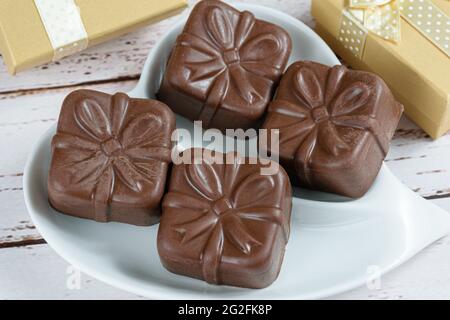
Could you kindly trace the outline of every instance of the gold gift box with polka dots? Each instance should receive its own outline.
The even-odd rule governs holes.
[[[435,140],[450,130],[450,0],[312,0],[312,13],[316,21],[316,31],[344,61],[354,68],[373,72],[381,76],[390,87],[400,102],[404,105],[407,116],[422,128]]]
[[[136,0],[130,1],[114,0],[0,0],[0,51],[10,74],[14,74],[20,71],[49,62],[54,61],[92,46],[119,36],[123,34],[178,13],[187,6],[187,0]]]

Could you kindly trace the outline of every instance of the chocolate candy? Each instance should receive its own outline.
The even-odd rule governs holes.
[[[175,118],[170,109],[162,103],[154,100],[132,99],[122,93],[111,95],[89,90],[78,90],[68,95],[62,105],[58,123],[57,132],[52,141],[52,157],[48,181],[48,192],[51,205],[62,213],[101,222],[115,221],[137,225],[150,225],[159,221],[160,211],[160,202],[163,195],[168,167],[171,160],[171,134],[175,127]]]
[[[166,71],[157,98],[171,107],[173,111],[191,120],[201,120],[204,128],[216,128],[222,130],[229,128],[240,128],[244,129],[257,126],[264,113],[287,62],[291,49],[291,42],[288,34],[278,26],[255,18],[249,11],[240,12],[219,1],[201,1],[194,8],[182,33],[178,38],[167,65]]]
[[[275,98],[268,108],[268,112],[263,128],[280,130],[280,143],[279,150],[280,162],[290,175],[294,184],[301,186],[356,198],[365,194],[372,184],[388,151],[389,145],[403,110],[403,106],[397,102],[382,79],[371,73],[349,70],[343,66],[328,67],[314,62],[297,62],[289,67],[282,79]]]
[[[212,157],[204,156],[203,161],[193,160],[201,158],[191,149],[187,149],[191,154],[191,164],[174,165],[168,191],[163,200],[163,211],[157,241],[160,258],[164,266],[172,272],[204,280],[212,284],[222,284],[252,288],[262,288],[271,284],[278,277],[289,233],[289,228],[292,194],[289,178],[281,167],[272,175],[262,175],[260,171],[262,164],[249,164],[248,159],[243,163],[236,154],[228,154],[228,158],[233,160],[225,164],[213,163]],[[225,155],[217,153],[216,157],[222,157],[224,163]]]

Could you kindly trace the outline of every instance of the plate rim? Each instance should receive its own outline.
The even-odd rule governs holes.
[[[35,144],[27,160],[24,171],[23,182],[25,203],[29,214],[35,225],[38,231],[47,242],[48,245],[60,256],[70,264],[75,266],[83,272],[103,282],[126,291],[152,299],[161,299],[165,300],[180,299],[186,299],[191,300],[204,299],[195,293],[187,292],[152,284],[147,285],[152,291],[147,288],[139,287],[117,278],[113,276],[104,275],[93,267],[65,252],[64,245],[61,245],[55,232],[47,228],[46,224],[39,215],[33,208],[32,201],[32,191],[30,190],[32,175],[32,169],[35,164],[33,160],[47,141],[48,137],[57,125],[55,124],[48,129],[42,135]],[[233,3],[234,6],[241,10],[249,10],[255,8],[278,15],[292,23],[297,27],[304,31],[308,32],[321,47],[339,63],[338,59],[323,39],[308,26],[301,21],[279,10],[264,6],[255,4]],[[316,291],[312,294],[293,295],[287,299],[317,299],[332,296],[355,288],[364,284],[365,279],[354,278],[355,279],[333,287],[329,289]],[[186,15],[182,15],[178,21],[170,28],[164,34],[151,50],[143,67],[142,74],[146,73],[155,57],[157,52],[163,44],[167,35],[184,23],[187,17]],[[394,263],[383,271],[382,274],[387,273],[413,256],[412,254],[404,259],[399,259]],[[131,92],[142,89],[146,81],[146,76],[141,76],[136,86]],[[208,299],[241,299],[246,297],[240,297],[226,298],[213,296]],[[273,299],[278,300],[276,297],[258,298],[259,299]],[[390,172],[384,163],[383,166]]]

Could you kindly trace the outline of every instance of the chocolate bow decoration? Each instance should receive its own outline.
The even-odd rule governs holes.
[[[95,99],[82,99],[74,108],[73,116],[77,124],[86,136],[82,137],[66,133],[59,133],[54,136],[52,144],[54,148],[65,149],[65,165],[70,171],[75,173],[71,184],[92,189],[92,198],[95,204],[96,221],[107,221],[107,215],[115,184],[120,180],[124,185],[136,192],[141,192],[143,182],[152,184],[154,180],[152,165],[155,161],[170,162],[170,147],[165,145],[161,131],[163,124],[158,117],[150,113],[142,113],[128,123],[124,123],[129,103],[128,95],[117,93],[112,98],[111,115],[107,114]]]
[[[354,82],[343,90],[337,90],[342,86],[341,81],[348,69],[342,66],[335,66],[330,71],[327,82],[323,88],[318,78],[312,69],[308,67],[303,67],[295,73],[295,78],[293,91],[299,103],[294,103],[280,99],[273,101],[270,107],[270,112],[276,112],[299,120],[284,126],[280,126],[280,146],[294,139],[301,142],[295,153],[295,157],[297,166],[296,170],[300,175],[304,176],[307,182],[312,185],[309,167],[311,158],[318,146],[333,156],[337,156],[342,152],[349,151],[351,147],[340,135],[338,127],[348,127],[370,132],[383,153],[387,155],[389,140],[376,119],[364,109],[370,98],[371,90],[368,85],[362,82]]]
[[[244,224],[243,220],[257,220],[276,224],[282,227],[287,241],[288,232],[283,211],[278,207],[264,204],[264,202],[270,202],[275,186],[274,176],[261,176],[257,167],[254,172],[239,179],[239,158],[235,158],[235,164],[226,164],[223,172],[218,172],[211,164],[197,164],[185,165],[185,171],[186,179],[196,192],[196,197],[183,193],[171,192],[166,195],[163,202],[163,206],[179,209],[184,217],[189,214],[190,219],[185,223],[173,226],[174,230],[183,236],[181,244],[187,244],[199,237],[206,237],[206,241],[201,253],[202,269],[204,279],[209,283],[219,284],[218,274],[224,248],[227,242],[246,255],[251,253],[252,248],[262,245],[248,231]],[[255,197],[247,197],[248,192],[252,192]]]
[[[280,44],[278,39],[270,33],[263,33],[251,38],[250,35],[255,23],[255,17],[250,13],[245,11],[240,14],[234,13],[217,6],[212,6],[208,11],[203,22],[206,38],[201,37],[185,32],[178,37],[178,44],[189,47],[197,53],[191,58],[187,57],[186,65],[190,71],[189,81],[196,81],[211,80],[211,84],[208,90],[206,101],[199,117],[207,126],[231,86],[239,91],[239,96],[249,105],[262,98],[252,84],[249,74],[272,82],[277,80],[281,74],[282,70],[267,63],[280,52]]]

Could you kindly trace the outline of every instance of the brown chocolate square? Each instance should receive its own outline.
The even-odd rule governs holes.
[[[166,105],[155,100],[133,99],[122,93],[112,95],[90,90],[77,90],[68,95],[62,105],[58,123],[57,132],[52,141],[52,157],[48,181],[48,192],[51,205],[63,213],[74,216],[102,222],[114,221],[138,225],[150,225],[159,221],[160,211],[160,202],[164,191],[168,167],[171,160],[171,134],[175,127],[174,115]]]
[[[292,193],[288,177],[283,169],[278,165],[279,170],[271,175],[262,175],[260,170],[262,166],[258,164],[242,163],[236,154],[231,154],[234,164],[226,164],[212,163],[211,158],[205,157],[206,160],[176,165],[173,168],[168,192],[163,199],[163,211],[158,236],[158,251],[163,265],[171,272],[204,280],[210,283],[252,288],[262,288],[271,284],[277,277],[280,270],[289,233]],[[198,155],[193,154],[191,159],[197,159]],[[226,156],[218,153],[219,158]]]
[[[204,128],[216,128],[222,130],[229,128],[240,128],[244,129],[257,126],[264,113],[287,62],[291,49],[291,41],[286,31],[276,25],[257,19],[248,11],[241,12],[220,1],[201,1],[194,8],[182,33],[178,38],[167,65],[166,72],[157,96],[177,113],[191,120],[201,120]]]
[[[339,194],[350,197],[361,197],[369,189],[377,175],[388,150],[390,141],[394,133],[403,110],[403,106],[397,102],[382,79],[372,73],[350,70],[343,66],[329,67],[315,62],[297,62],[290,66],[282,78],[274,101],[270,104],[263,129],[280,129],[280,141],[279,150],[280,162],[289,174],[293,183],[300,186]],[[269,147],[272,154],[277,152],[273,148]]]

